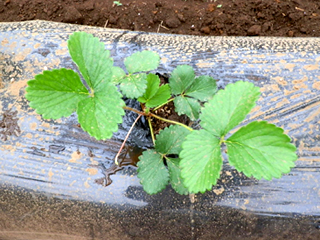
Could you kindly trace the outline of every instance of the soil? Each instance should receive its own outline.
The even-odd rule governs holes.
[[[191,124],[191,120],[185,115],[177,115],[179,114],[175,111],[174,102],[170,102],[155,110],[151,108],[151,112],[160,117],[174,121],[180,122],[186,125],[187,125]],[[156,118],[152,118],[150,119],[153,130],[154,135],[157,135],[160,131],[161,130],[172,125],[171,123],[167,122],[165,122]],[[160,79],[160,85],[167,84],[169,83],[169,76],[168,74],[164,75],[157,73]]]
[[[11,135],[17,136],[21,133],[20,126],[19,128],[18,122],[17,111],[13,111],[14,110],[10,109],[3,111],[0,115],[0,139],[4,141],[8,140],[8,136],[13,136]]]
[[[58,0],[54,1],[40,0],[3,0],[0,6],[0,22],[22,21],[40,19],[61,22],[140,31],[166,33],[211,36],[277,36],[300,37],[320,37],[320,1],[316,0],[174,0],[119,0],[120,6],[116,5],[113,0]]]

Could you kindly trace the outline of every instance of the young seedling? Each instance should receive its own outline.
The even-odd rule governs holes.
[[[122,3],[119,1],[113,1],[113,4],[118,6],[122,6]]]
[[[109,51],[105,50],[104,44],[90,34],[82,32],[76,32],[68,39],[68,47],[72,60],[76,63],[83,78],[84,83],[75,71],[66,68],[45,71],[29,81],[26,90],[26,97],[30,102],[30,106],[45,119],[56,119],[69,116],[73,112],[77,113],[79,123],[83,129],[98,140],[111,138],[121,122],[126,110],[130,110],[138,114],[119,152],[139,118],[143,116],[148,120],[154,147],[143,152],[138,163],[138,175],[145,191],[150,194],[155,194],[163,190],[169,183],[180,194],[204,192],[211,189],[219,179],[223,161],[220,148],[222,144],[226,145],[230,164],[249,177],[262,178],[269,180],[273,178],[280,178],[282,174],[290,172],[297,158],[295,146],[290,143],[290,139],[281,128],[263,121],[255,121],[237,130],[234,134],[227,138],[227,134],[241,123],[254,106],[260,95],[259,88],[248,82],[239,81],[234,84],[230,84],[223,90],[217,91],[216,82],[213,78],[206,76],[195,77],[194,71],[191,66],[184,65],[176,67],[169,78],[169,84],[160,85],[160,80],[158,76],[149,72],[154,70],[158,67],[160,58],[157,53],[149,51],[136,52],[124,60],[125,70],[114,65]],[[157,115],[155,111],[172,101],[175,107],[175,111],[180,115],[185,115],[192,121],[199,119],[201,128],[196,130],[180,122],[167,119]],[[173,124],[160,131],[155,137],[151,118],[155,118]],[[134,109],[125,105],[122,96],[138,100],[141,104],[141,109]],[[118,153],[115,160],[117,164]]]

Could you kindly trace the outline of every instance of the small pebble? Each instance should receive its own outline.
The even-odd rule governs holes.
[[[293,37],[294,35],[294,31],[290,31],[292,30],[288,31],[287,35],[290,37]]]

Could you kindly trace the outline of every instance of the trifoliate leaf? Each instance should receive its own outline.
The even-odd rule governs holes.
[[[252,83],[239,81],[234,84],[230,84],[226,86],[225,90],[221,90],[207,103],[205,105],[200,116],[201,123],[199,124],[205,129],[206,129],[216,136],[219,137],[223,136],[245,119],[246,116],[251,110],[255,105],[255,103],[259,97],[260,93],[259,88],[254,86]]]
[[[112,74],[111,81],[113,84],[117,84],[121,82],[121,81],[126,75],[123,69],[119,67],[112,67],[111,70]]]
[[[157,137],[155,144],[155,150],[149,150],[145,151],[141,157],[139,157],[140,160],[137,165],[138,167],[138,176],[141,180],[144,190],[150,194],[154,194],[163,190],[168,183],[169,179],[169,171],[170,173],[170,180],[173,188],[178,192],[184,194],[185,189],[180,178],[179,168],[178,163],[176,159],[166,157],[167,154],[179,154],[181,150],[181,144],[190,131],[186,129],[181,126],[175,125],[171,125],[171,126],[161,131]],[[164,157],[171,162],[167,162],[169,170],[165,167],[164,162]]]
[[[172,93],[175,94],[175,95],[184,93],[185,90],[193,83],[195,76],[195,75],[194,71],[192,67],[188,65],[181,65],[174,69],[173,71],[170,78],[169,79],[169,83],[171,90]]]
[[[138,175],[137,175],[140,180],[140,182],[143,186],[144,190],[149,194],[155,194],[161,191],[165,188],[168,183],[169,179],[169,174],[167,169],[164,164],[162,155],[153,150],[148,150],[143,152],[142,156],[139,157],[139,162],[137,163],[138,169]]]
[[[193,70],[191,66],[185,65],[181,65],[176,68],[173,72],[169,80],[170,87],[173,94],[178,95],[174,101],[176,111],[179,115],[186,114],[191,120],[195,120],[199,118],[200,106],[198,100],[205,101],[211,98],[215,93],[217,89],[216,86],[216,81],[212,78],[208,76],[202,76],[195,79],[195,75]]]
[[[92,97],[87,98],[79,102],[77,112],[78,116],[78,120],[82,128],[86,131],[92,136],[99,140],[104,139],[111,138],[114,132],[118,131],[118,124],[122,122],[122,117],[124,114],[124,110],[121,108],[126,105],[121,98],[121,94],[117,90],[117,89],[112,83],[108,82],[100,82],[100,84],[96,86]]]
[[[182,145],[183,149],[179,155],[181,159],[180,163],[181,171],[181,176],[182,176],[184,185],[188,188],[189,192],[196,193],[200,192],[203,193],[207,190],[210,190],[214,184],[216,184],[217,180],[219,177],[222,164],[222,157],[221,155],[219,139],[214,136],[209,132],[203,129],[198,131],[194,131],[188,135]]]
[[[169,154],[179,154],[182,148],[181,147],[182,142],[184,141],[186,136],[191,133],[190,131],[183,127],[178,125],[172,125],[160,131],[155,142],[155,147],[156,151],[164,155]]]
[[[89,93],[88,91],[81,81],[79,76],[76,72],[62,68],[63,69],[49,71],[45,71],[41,74],[36,75],[34,80],[28,81],[26,91],[27,92],[26,97],[30,102],[30,106],[35,109],[38,114],[42,114],[44,119],[50,119],[48,118],[56,119],[68,116],[75,111],[77,106],[78,102],[84,99],[88,98]]]
[[[167,164],[170,176],[170,182],[173,189],[178,193],[182,195],[185,195],[189,193],[188,189],[183,185],[183,180],[181,177],[181,170],[179,165],[180,161],[180,159],[178,158],[171,158],[167,157]]]
[[[194,71],[191,66],[185,65],[181,65],[176,68],[173,72],[169,80],[170,87],[173,94],[178,95],[174,101],[176,111],[179,115],[186,114],[191,120],[195,120],[199,118],[200,104],[197,100],[205,101],[211,98],[215,94],[216,90],[216,81],[212,78],[208,76],[202,76],[195,79]]]
[[[150,108],[156,107],[162,105],[160,104],[164,104],[171,96],[170,88],[169,85],[165,84],[166,85],[161,85],[155,95],[150,99],[146,102],[146,106]]]
[[[201,106],[198,100],[180,95],[174,99],[175,110],[179,115],[186,114],[191,120],[195,120],[199,118],[199,114]]]
[[[143,51],[141,52],[137,52],[128,57],[124,60],[124,63],[129,74],[146,71],[150,71],[155,69],[158,68],[159,63],[160,59],[159,55],[155,52],[149,51]]]
[[[136,74],[127,76],[122,79],[121,81],[120,88],[123,94],[127,96],[125,97],[132,98],[137,98],[143,95],[147,86],[146,76],[148,76],[144,73],[139,73],[141,74]]]
[[[217,91],[216,80],[209,76],[201,76],[197,78],[196,78],[191,85],[185,92],[185,95],[195,98],[201,101],[206,101],[211,98],[213,97],[213,96]]]
[[[147,79],[147,87],[145,92],[142,97],[138,97],[140,98],[136,99],[142,103],[145,103],[146,107],[152,108],[160,105],[164,103],[170,98],[171,94],[170,90],[169,85],[163,85],[159,87],[160,81],[159,77],[157,75],[153,74],[148,74]]]
[[[113,61],[110,57],[110,51],[106,50],[104,44],[97,38],[90,34],[83,32],[74,32],[70,37],[68,41],[68,48],[71,56],[73,60],[77,65],[83,77],[87,83],[90,88],[94,88],[102,81],[111,81],[111,77],[109,68],[113,66]]]
[[[290,138],[283,133],[283,129],[277,127],[264,121],[259,122],[253,122],[244,127],[241,128],[226,141],[230,164],[234,166],[239,171],[243,172],[246,176],[250,177],[252,176],[258,179],[264,178],[269,181],[273,178],[280,178],[283,173],[288,173],[293,166],[295,161],[297,160],[296,147],[290,143]]]

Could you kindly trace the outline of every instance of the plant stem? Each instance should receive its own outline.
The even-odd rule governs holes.
[[[158,109],[167,104],[175,99],[176,98],[172,98],[170,99],[166,102],[155,108],[152,110],[154,111]]]
[[[189,131],[193,131],[193,129],[182,123],[167,119],[159,116],[150,112],[146,113],[147,112],[142,112],[136,109],[126,106],[124,106],[123,109],[132,111],[138,114],[140,114],[139,115],[130,129],[123,144],[124,145],[127,139],[131,132],[133,127],[136,123],[136,122],[142,115],[145,116],[149,117],[151,116],[165,122],[168,122],[174,124],[179,125],[189,130]],[[155,141],[153,131],[150,119],[148,117],[148,122],[152,138],[154,145]],[[165,103],[158,107],[152,110],[155,110],[164,105],[174,100],[174,98],[172,98]],[[118,165],[117,159],[123,147],[122,145],[115,159],[116,164]]]
[[[166,122],[172,123],[178,125],[179,125],[189,130],[189,131],[193,131],[193,129],[182,123],[171,120],[165,118],[159,117],[159,116],[152,113],[150,113],[151,116],[158,119],[163,121]]]
[[[226,143],[227,142],[224,138],[224,137],[223,135],[220,139],[219,145],[223,144],[221,143]]]
[[[124,106],[123,109],[132,111],[140,115],[142,115],[146,116],[147,114],[136,109],[126,106]]]
[[[139,116],[137,117],[132,125],[129,130],[119,150],[115,158],[115,164],[118,165],[119,165],[118,160],[118,158],[127,140],[133,129],[133,128],[139,119],[143,114],[139,114]]]
[[[155,144],[155,139],[153,130],[151,122],[150,117],[148,117],[148,122],[151,135],[153,143],[154,146]]]

